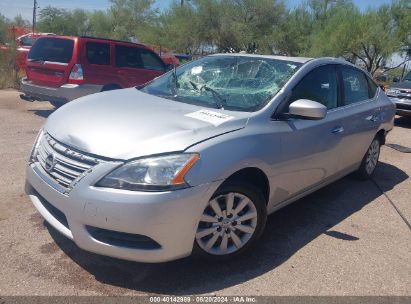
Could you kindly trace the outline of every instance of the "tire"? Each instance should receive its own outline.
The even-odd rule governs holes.
[[[262,234],[266,223],[267,216],[266,203],[262,192],[250,184],[238,181],[229,182],[218,189],[212,197],[204,210],[196,232],[196,236],[194,244],[194,254],[208,259],[214,261],[221,261],[229,259],[241,254],[252,246]],[[232,201],[232,208],[226,204]],[[227,207],[233,211],[227,213]],[[237,219],[244,218],[241,222]]]
[[[373,174],[378,162],[380,152],[381,142],[379,138],[375,137],[369,147],[363,158],[359,169],[357,170],[356,175],[359,179],[364,180],[369,179],[372,175]]]

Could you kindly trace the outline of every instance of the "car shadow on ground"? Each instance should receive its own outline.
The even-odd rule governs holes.
[[[32,109],[28,110],[28,112],[30,112],[34,113],[34,114],[44,118],[48,118],[48,116],[52,114],[55,110],[56,109],[45,110],[41,109],[37,110],[30,110]]]
[[[395,126],[406,128],[411,128],[411,117],[400,116],[396,116],[395,120],[394,121]]]
[[[64,252],[70,258],[102,283],[147,293],[174,294],[174,295],[208,293],[223,289],[252,279],[272,270],[286,261],[303,247],[322,234],[349,242],[358,241],[358,236],[345,234],[337,229],[336,225],[371,202],[382,194],[372,181],[360,181],[348,176],[280,210],[269,217],[265,231],[258,243],[250,252],[231,260],[219,263],[215,263],[191,257],[172,262],[157,264],[146,264],[119,260],[86,252],[80,249],[71,241],[61,235],[49,225],[46,225],[53,239]],[[399,168],[386,163],[380,163],[376,171],[375,179],[377,183],[383,179],[381,188],[386,192],[409,177]]]

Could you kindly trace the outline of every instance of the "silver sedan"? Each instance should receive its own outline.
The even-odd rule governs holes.
[[[211,259],[225,259],[240,254],[254,244],[263,231],[268,214],[352,172],[361,178],[368,178],[373,174],[385,136],[393,127],[395,106],[365,72],[343,60],[328,58],[313,59],[271,56],[221,54],[210,56],[191,62],[156,79],[145,86],[95,94],[78,99],[64,106],[51,115],[40,132],[29,157],[26,190],[37,210],[57,230],[86,250],[104,255],[142,262],[163,262],[187,256],[194,252]]]

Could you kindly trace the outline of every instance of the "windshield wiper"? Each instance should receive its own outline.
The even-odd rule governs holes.
[[[200,85],[197,84],[192,81],[189,81],[190,83],[196,91],[201,92],[204,90],[209,92],[213,94],[215,104],[216,104],[218,109],[224,109],[224,107],[223,107],[226,102],[226,101],[222,95],[215,90],[211,88],[206,85],[202,85],[199,87]]]
[[[172,80],[173,82],[171,87],[171,91],[174,96],[177,96],[177,90],[179,85],[178,82],[176,71],[176,65],[174,65],[172,75]]]

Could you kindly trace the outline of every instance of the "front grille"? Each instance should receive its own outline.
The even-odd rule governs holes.
[[[400,92],[397,97],[400,98],[407,99],[411,99],[411,90],[400,90],[402,89],[399,90]]]
[[[54,140],[49,134],[45,133],[40,140],[36,157],[39,163],[44,170],[50,177],[51,179],[62,187],[68,192],[76,182],[78,180],[83,176],[92,168],[100,162],[98,159],[74,150]]]

